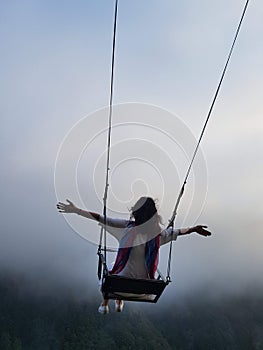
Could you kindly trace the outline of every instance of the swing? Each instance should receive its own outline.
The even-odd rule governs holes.
[[[102,263],[103,269],[102,282],[101,291],[103,295],[104,299],[115,299],[131,301],[145,302],[152,303],[156,303],[160,297],[165,288],[169,282],[164,278],[159,270],[157,270],[158,274],[157,279],[145,279],[131,278],[115,275],[111,275],[108,270],[103,254],[100,254],[99,259]]]
[[[111,135],[112,113],[113,92],[114,72],[115,47],[116,39],[117,18],[118,6],[118,0],[115,0],[115,7],[112,52],[111,69],[110,100],[109,109],[108,139],[106,169],[106,175],[105,188],[103,200],[104,204],[103,210],[104,220],[104,224],[101,228],[100,239],[97,253],[99,257],[98,268],[98,279],[102,281],[101,290],[104,299],[109,299],[133,301],[156,303],[162,294],[167,285],[171,282],[170,275],[170,269],[172,253],[172,239],[171,237],[168,259],[166,279],[157,268],[158,276],[156,279],[141,279],[131,278],[110,274],[107,266],[106,259],[107,246],[106,243],[107,201],[109,182]],[[246,0],[240,21],[236,31],[232,45],[228,56],[218,85],[199,138],[191,160],[182,186],[177,199],[173,213],[168,226],[173,229],[178,207],[184,191],[192,165],[196,155],[205,130],[213,109],[227,69],[234,47],[237,38],[250,0]],[[104,246],[102,251],[102,243],[104,235]]]

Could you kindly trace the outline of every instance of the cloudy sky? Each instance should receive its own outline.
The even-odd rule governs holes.
[[[56,200],[73,199],[79,206],[101,212],[104,181],[106,138],[114,0],[90,1],[16,1],[0,2],[1,73],[1,230],[0,261],[3,268],[29,274],[41,291],[45,285],[86,286],[89,273],[88,289],[96,288],[96,241],[99,231],[97,225],[72,216],[67,221],[55,211]],[[112,170],[109,207],[113,216],[128,217],[128,209],[140,194],[147,194],[157,198],[164,221],[168,220],[187,167],[187,163],[203,125],[229,51],[245,2],[240,0],[192,1],[120,0],[116,53],[113,126]],[[180,238],[174,245],[172,274],[179,292],[213,283],[219,291],[230,290],[235,292],[261,282],[262,270],[262,167],[263,133],[262,110],[263,72],[262,24],[263,6],[261,1],[251,0],[225,79],[200,149],[178,216],[178,225],[190,226],[198,222],[208,224],[214,235],[210,239],[194,236]],[[165,268],[167,250],[163,249],[161,266]]]

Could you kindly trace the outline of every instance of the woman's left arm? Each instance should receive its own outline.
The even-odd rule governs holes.
[[[94,212],[83,210],[74,205],[71,201],[67,199],[68,204],[60,202],[57,205],[57,209],[62,213],[74,213],[92,220],[99,221],[100,221],[100,214]]]
[[[103,225],[104,225],[104,217],[101,215],[95,212],[84,210],[77,207],[74,203],[67,199],[68,204],[60,202],[57,205],[57,207],[58,211],[64,214],[67,213],[74,213],[87,218],[98,222]],[[108,226],[116,228],[122,228],[122,229],[126,227],[129,221],[127,220],[122,219],[108,218],[107,216],[106,226]]]

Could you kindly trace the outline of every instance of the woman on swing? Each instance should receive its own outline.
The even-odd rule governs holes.
[[[154,279],[158,263],[158,254],[160,246],[177,239],[177,236],[189,234],[194,232],[203,236],[210,236],[212,233],[206,230],[207,226],[200,225],[184,229],[173,229],[170,227],[163,229],[161,225],[161,218],[157,211],[155,201],[149,197],[141,197],[131,209],[131,216],[130,220],[107,218],[106,228],[119,242],[119,248],[115,262],[110,273],[131,278]],[[96,221],[103,226],[104,222],[104,217],[97,213],[83,210],[76,207],[71,201],[67,200],[68,204],[58,202],[57,207],[60,213],[75,213],[82,216]],[[109,300],[104,300],[97,310],[101,313],[105,314],[109,312]],[[123,300],[116,300],[115,305],[116,311],[121,312],[123,308]]]

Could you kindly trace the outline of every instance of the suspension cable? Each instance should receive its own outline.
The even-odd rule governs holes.
[[[181,189],[179,193],[178,197],[172,217],[171,217],[169,226],[171,226],[171,224],[175,219],[177,213],[177,209],[178,207],[183,194],[185,185],[187,182],[193,163],[200,145],[202,139],[206,128],[214,107],[216,101],[227,69],[230,59],[232,55],[235,44],[240,31],[241,26],[250,0],[247,0],[242,13],[241,18],[239,23],[234,37],[233,42],[228,55],[224,68],[222,72],[220,80],[215,93],[210,107],[203,127],[198,141],[196,146],[190,163]]]
[[[109,183],[110,159],[111,138],[112,126],[112,118],[114,83],[115,56],[116,40],[117,26],[118,4],[118,0],[115,0],[114,20],[113,31],[112,47],[111,66],[110,90],[109,105],[108,128],[107,148],[106,171],[105,185],[103,201],[103,208],[104,224],[101,230],[99,243],[98,250],[98,254],[101,254],[102,240],[104,234],[104,259],[106,264],[106,236],[107,214],[107,202]]]
[[[247,10],[248,5],[250,0],[246,0],[246,2],[236,31],[229,53],[223,70],[216,90],[210,107],[204,124],[202,129],[196,146],[191,160],[182,186],[179,193],[175,206],[171,219],[170,218],[168,227],[174,227],[174,222],[176,217],[179,204],[184,192],[184,189],[188,179],[192,166],[198,150],[206,128],[214,107],[216,101],[227,69],[230,59],[232,55],[235,44],[240,31],[241,26]],[[170,281],[170,267],[172,251],[172,241],[171,239],[169,253],[167,273],[167,280]]]

